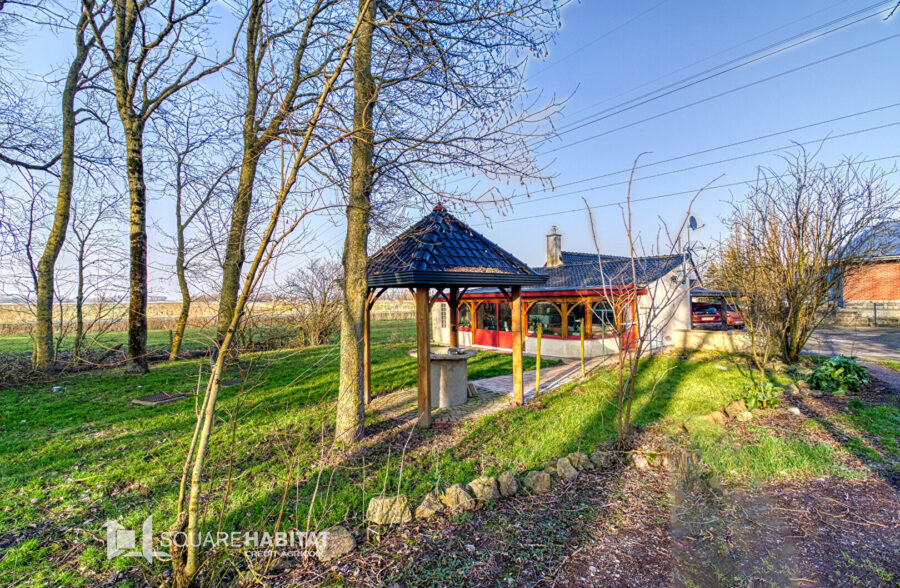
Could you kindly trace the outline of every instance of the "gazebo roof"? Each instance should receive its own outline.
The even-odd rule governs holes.
[[[370,258],[368,273],[368,286],[375,287],[444,286],[503,286],[544,284],[548,277],[536,273],[524,263],[450,214],[439,203],[430,214],[408,229]]]

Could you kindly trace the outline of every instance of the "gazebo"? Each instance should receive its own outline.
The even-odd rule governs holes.
[[[367,274],[368,292],[365,316],[364,345],[364,392],[366,404],[370,398],[370,311],[376,300],[389,288],[407,288],[414,294],[416,313],[418,404],[418,425],[423,428],[431,427],[430,337],[429,326],[431,304],[441,298],[448,303],[451,333],[449,342],[451,347],[458,347],[458,305],[461,297],[469,287],[496,287],[512,308],[514,400],[517,405],[524,402],[522,355],[523,351],[523,319],[521,297],[521,286],[543,284],[547,278],[535,272],[524,263],[447,212],[439,203],[430,214],[405,231],[370,258]]]

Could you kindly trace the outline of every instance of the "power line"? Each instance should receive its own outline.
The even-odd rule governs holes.
[[[676,156],[665,159],[636,166],[634,169],[642,169],[721,150],[753,142],[832,123],[886,110],[900,106],[900,102],[873,108],[821,121],[737,141],[730,143],[704,149],[690,153]],[[514,194],[507,197],[507,199],[519,198],[550,191],[560,188],[630,172],[633,168],[628,167],[622,169],[572,181],[557,185],[552,188],[542,188],[531,192]]]
[[[886,37],[860,45],[850,49],[789,69],[731,89],[689,103],[621,126],[566,144],[562,145],[538,154],[545,155],[611,134],[653,120],[702,104],[781,77],[857,52],[900,37],[900,32]]]
[[[475,224],[472,226],[491,226],[495,224],[513,222],[545,217],[586,211],[584,207],[579,208],[549,212],[513,218],[507,218],[489,222]],[[632,198],[631,203],[642,202],[694,194],[705,188],[699,187],[694,189],[668,193],[639,198]],[[704,191],[740,186],[753,182],[755,177],[742,181],[706,187]],[[629,200],[619,200],[619,201],[587,206],[592,210],[611,207],[626,204]],[[857,163],[861,164],[870,163],[900,158],[900,152],[898,154],[876,158],[861,160]],[[828,166],[822,169],[834,169],[839,167],[843,164]],[[900,170],[892,170],[885,175],[896,173]],[[789,174],[783,174],[775,177],[784,177]]]
[[[803,146],[819,143],[829,140],[843,138],[893,127],[900,126],[900,121],[864,128],[836,135],[826,136],[818,139],[801,142],[723,159],[667,171],[646,176],[635,177],[630,181],[635,182],[698,169],[729,162],[786,150],[798,145]],[[538,198],[533,198],[520,204],[527,204],[557,198],[586,191],[594,191],[611,187],[627,185],[629,180],[615,182],[593,187],[550,195]]]
[[[573,114],[583,112],[617,99],[620,97],[654,84],[666,78],[703,63],[728,52],[746,45],[774,33],[846,3],[850,0],[839,0],[841,1],[769,30],[764,33],[757,35],[730,47],[716,52],[689,64],[668,72],[651,80],[617,94],[608,98],[576,110],[572,111]],[[568,124],[575,124],[579,121],[574,121]]]
[[[823,32],[818,32],[825,28],[886,4],[893,4],[895,0],[883,0],[865,8],[805,31],[744,55],[651,91],[583,118],[561,126],[562,131],[556,133],[551,137],[540,140],[539,144],[550,140],[554,137],[563,135],[630,110],[743,67],[849,27],[887,11],[883,8],[856,20]],[[774,50],[770,50],[799,38],[801,40]],[[712,74],[698,80],[693,78],[707,74]],[[721,71],[715,71],[728,66],[733,66]],[[732,65],[743,60],[747,61]],[[806,37],[817,32],[814,36]],[[761,55],[757,54],[770,51]]]

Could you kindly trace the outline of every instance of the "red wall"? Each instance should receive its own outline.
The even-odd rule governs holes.
[[[861,266],[847,275],[843,283],[843,298],[845,302],[862,301],[900,301],[900,260],[892,260]]]

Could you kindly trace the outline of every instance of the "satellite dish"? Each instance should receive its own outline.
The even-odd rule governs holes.
[[[699,224],[695,216],[691,215],[690,215],[688,219],[688,226],[689,226],[691,230],[697,230],[699,225]]]

